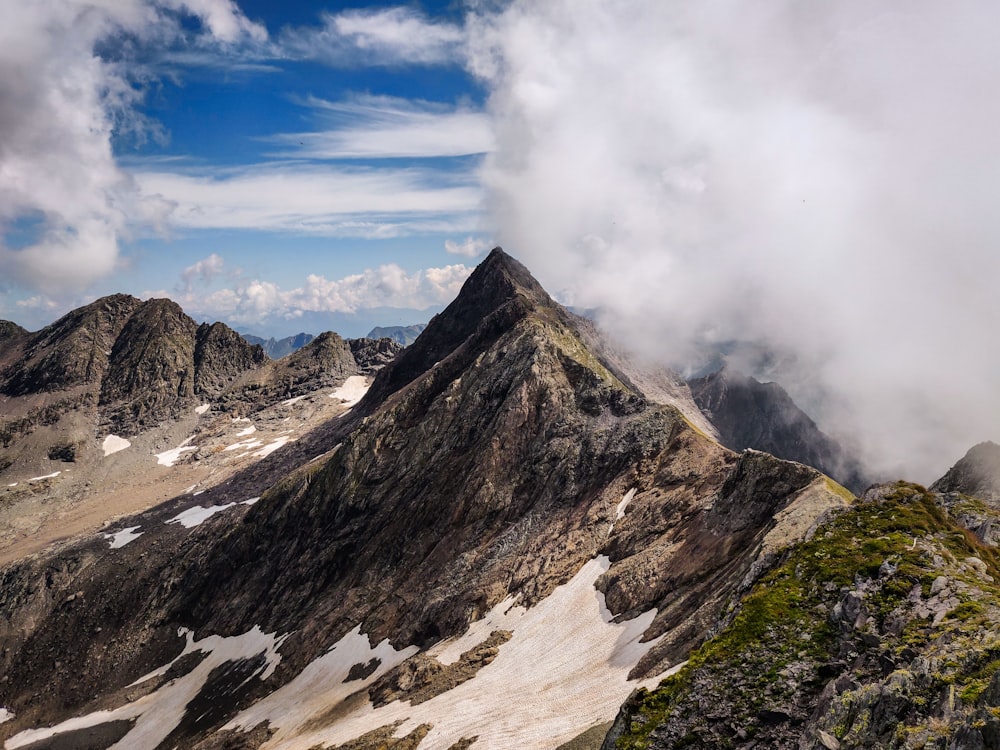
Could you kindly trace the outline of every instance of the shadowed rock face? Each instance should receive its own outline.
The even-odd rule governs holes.
[[[137,299],[128,295],[110,295],[71,312],[51,325],[32,335],[20,359],[0,374],[0,392],[12,396],[17,396],[54,391],[73,387],[99,384],[108,369],[112,350],[117,338],[129,319],[142,303]]]
[[[197,328],[194,354],[195,374],[195,394],[211,398],[217,397],[243,373],[260,366],[268,359],[261,346],[250,345],[235,331],[224,324],[218,322],[213,324],[202,324]]]
[[[521,265],[498,249],[470,277],[457,300],[431,322],[416,342],[380,371],[364,401],[329,427],[322,459],[308,462],[268,488],[235,478],[232,497],[221,486],[207,496],[218,505],[264,495],[252,508],[233,509],[192,531],[161,523],[178,505],[128,520],[146,533],[123,549],[109,551],[105,540],[86,541],[50,560],[27,561],[0,572],[0,674],[0,702],[18,717],[0,728],[0,735],[73,715],[178,654],[177,626],[207,634],[292,633],[281,647],[282,659],[271,681],[226,681],[228,710],[246,704],[290,679],[359,624],[372,641],[426,647],[459,632],[510,595],[532,607],[598,555],[609,556],[610,567],[597,583],[611,612],[625,618],[656,608],[646,637],[665,636],[640,662],[630,666],[636,675],[657,674],[699,644],[775,555],[805,532],[819,515],[844,503],[816,471],[753,451],[739,457],[697,431],[672,406],[651,404],[624,382],[583,341],[572,317],[552,301]],[[222,710],[205,725],[190,722],[176,729],[171,741],[190,746],[226,720]],[[332,335],[312,350],[350,353],[350,346]],[[431,692],[464,681],[464,676],[443,673]],[[306,369],[312,355],[307,346],[296,355]]]
[[[984,501],[995,507],[1000,507],[1000,446],[992,442],[984,442],[975,446],[942,477],[931,486],[932,490],[943,493],[954,492],[972,496]]]
[[[749,448],[764,451],[781,458],[813,466],[856,492],[867,484],[859,463],[849,455],[840,444],[821,431],[809,416],[800,409],[778,383],[761,383],[751,377],[724,369],[707,376],[689,381],[691,392],[697,405],[706,414],[718,431],[721,442],[730,449],[740,451]]]

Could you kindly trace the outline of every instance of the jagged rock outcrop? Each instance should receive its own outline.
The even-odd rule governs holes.
[[[113,432],[136,433],[178,413],[182,408],[193,404],[195,393],[195,339],[197,324],[175,303],[167,299],[150,299],[139,306],[117,338],[111,352],[108,370],[101,384],[100,403],[103,420]]]
[[[195,394],[207,398],[216,398],[243,373],[260,366],[268,359],[261,346],[251,345],[235,331],[224,324],[218,322],[213,324],[203,323],[197,328],[194,355],[195,377]]]
[[[0,393],[11,396],[17,396],[54,391],[78,386],[99,385],[107,370],[113,347],[122,329],[142,303],[132,296],[119,294],[102,298],[86,306],[73,311],[31,336],[21,357],[0,374]]]
[[[719,438],[726,447],[738,451],[750,448],[767,452],[778,457],[813,466],[854,491],[861,491],[867,483],[861,466],[839,443],[821,431],[812,419],[795,404],[784,389],[776,383],[760,383],[755,379],[724,368],[712,374],[688,381],[694,400],[718,431]]]
[[[953,492],[972,496],[1000,508],[1000,446],[992,442],[984,442],[975,446],[942,477],[930,486],[933,491],[945,493]]]
[[[348,340],[351,351],[360,371],[367,374],[372,374],[386,365],[396,357],[403,347],[394,340],[390,338],[383,337],[378,339],[366,338]]]
[[[621,379],[584,343],[575,318],[553,302],[522,265],[496,249],[469,278],[458,298],[429,324],[418,340],[380,370],[365,399],[327,428],[325,444],[277,484],[260,488],[238,477],[198,498],[221,510],[196,530],[162,522],[192,501],[187,498],[123,523],[144,533],[121,550],[98,538],[69,549],[52,560],[28,561],[0,572],[1,702],[16,718],[0,727],[0,736],[101,708],[100,721],[157,711],[162,681],[143,687],[151,696],[136,704],[131,682],[182,653],[177,627],[192,629],[191,639],[260,644],[193,669],[188,713],[166,725],[171,745],[196,746],[242,708],[262,712],[247,729],[270,725],[285,747],[376,746],[398,732],[445,746],[467,746],[476,735],[483,744],[553,746],[586,734],[613,718],[614,704],[591,714],[580,708],[628,692],[628,679],[658,674],[698,646],[767,567],[850,495],[810,468],[754,452],[735,455],[690,425],[676,407],[651,403]],[[566,644],[609,632],[611,655],[591,666],[592,651],[558,668],[580,670],[550,684],[519,685],[530,663],[511,657],[546,628],[518,626],[570,591],[581,591],[581,604],[546,621],[552,629],[571,624]],[[481,675],[506,675],[508,689],[548,707],[555,690],[569,711],[538,738],[527,729],[443,706],[457,690],[469,700]],[[405,710],[420,727],[362,717],[369,686],[398,665],[405,665],[382,685],[387,699],[415,683],[424,702]],[[475,678],[442,657],[426,658],[488,615],[511,625],[492,628],[460,650]],[[300,681],[309,685],[301,699],[272,705],[259,699],[282,688],[295,692]],[[351,348],[331,335],[315,347],[325,360]],[[342,673],[318,665],[343,653],[365,655],[345,657]],[[586,677],[598,686],[579,698],[576,683]],[[510,640],[482,646],[496,630],[510,632]],[[448,728],[444,716],[466,717],[470,725]],[[584,625],[579,610],[594,609],[594,622]],[[261,501],[238,506],[251,492]],[[532,646],[532,660],[546,656]]]

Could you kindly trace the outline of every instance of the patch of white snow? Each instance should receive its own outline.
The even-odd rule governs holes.
[[[501,645],[493,662],[481,668],[473,678],[419,705],[396,701],[376,709],[369,701],[344,706],[344,713],[326,726],[309,725],[339,701],[368,682],[342,683],[350,662],[361,663],[371,658],[361,642],[350,658],[337,658],[336,650],[310,664],[296,679],[236,717],[226,728],[251,728],[266,719],[277,732],[263,747],[272,750],[303,750],[319,745],[341,744],[381,726],[401,722],[394,735],[401,738],[422,723],[433,725],[420,747],[430,750],[449,748],[462,737],[477,736],[476,749],[504,750],[514,747],[557,747],[596,725],[612,720],[628,694],[638,686],[654,687],[662,676],[643,681],[629,681],[628,673],[659,639],[643,643],[639,641],[656,614],[654,609],[622,624],[614,622],[593,582],[611,566],[606,556],[588,562],[573,579],[527,611],[507,600],[495,607],[471,634],[431,650],[440,658],[453,659],[457,650],[485,640],[490,628],[505,627],[513,631],[511,640]],[[396,664],[400,653],[394,652],[386,663]],[[382,663],[372,680],[387,666]]]
[[[254,433],[257,428],[252,424],[247,427],[237,433],[236,432],[236,437],[244,437]]]
[[[13,483],[6,485],[10,488],[16,487],[18,485],[18,481]]]
[[[285,400],[281,402],[281,405],[292,405],[304,399],[307,396],[302,396],[296,397]]]
[[[158,465],[172,467],[183,453],[198,450],[193,446],[187,446],[193,440],[194,436],[190,436],[176,448],[157,454],[156,455]]]
[[[61,471],[55,471],[53,473],[41,476],[28,479],[27,481],[31,482],[35,482],[40,481],[47,479],[54,478],[60,475]]]
[[[135,533],[141,526],[132,526],[124,529],[115,533],[107,533],[102,536],[110,541],[110,548],[115,549],[123,547],[140,537],[144,532]]]
[[[4,723],[11,720],[15,718],[15,715],[10,711],[4,707],[0,707],[0,724]]]
[[[254,497],[243,501],[238,504],[250,506],[257,504],[256,503],[262,498],[258,497]]]
[[[354,375],[347,378],[345,383],[328,395],[332,398],[339,399],[346,407],[351,407],[360,401],[370,387],[371,382],[367,377]]]
[[[206,507],[195,506],[184,511],[165,522],[167,523],[178,523],[189,529],[198,526],[206,520],[217,513],[234,506],[236,502],[219,506],[215,505]]]
[[[252,453],[251,455],[258,458],[264,458],[280,448],[293,439],[287,436],[280,436],[275,440],[262,448]]]
[[[263,445],[262,441],[255,439],[253,440],[241,441],[226,447],[223,451],[244,450],[248,450]]]
[[[206,403],[199,406],[195,408],[195,412],[200,415],[205,414],[211,407],[211,405]]]
[[[103,441],[102,446],[104,457],[108,456],[131,447],[130,441],[117,435],[109,434]]]
[[[153,693],[113,710],[105,710],[70,719],[52,727],[26,730],[7,740],[5,748],[15,750],[67,732],[121,720],[136,720],[131,730],[108,750],[123,750],[158,747],[182,719],[189,703],[199,694],[211,673],[229,662],[252,659],[263,653],[265,662],[248,680],[255,678],[264,680],[271,676],[281,659],[277,650],[287,636],[277,637],[276,633],[265,634],[256,626],[245,634],[231,637],[210,636],[196,642],[189,631],[181,630],[179,634],[186,636],[187,642],[183,651],[177,658],[196,651],[208,654],[191,672],[168,683]],[[165,672],[175,660],[143,678],[140,682]]]
[[[615,521],[617,521],[624,517],[626,509],[636,495],[637,489],[632,487],[624,496],[617,506]]]

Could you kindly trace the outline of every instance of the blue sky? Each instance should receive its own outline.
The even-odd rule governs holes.
[[[448,302],[492,238],[483,226],[477,170],[493,143],[483,84],[467,72],[461,50],[464,8],[454,2],[428,2],[402,6],[381,2],[264,2],[124,0],[117,10],[102,9],[100,3],[67,3],[52,32],[42,10],[24,13],[25,32],[37,34],[39,48],[81,47],[39,87],[64,87],[72,65],[83,60],[92,67],[88,90],[70,92],[75,101],[40,104],[40,116],[69,121],[67,109],[82,106],[106,128],[100,139],[68,123],[35,148],[77,138],[87,157],[67,148],[59,180],[107,195],[86,213],[65,212],[47,195],[21,195],[27,205],[5,217],[1,314],[35,330],[71,307],[105,293],[124,291],[141,296],[171,296],[198,318],[223,319],[252,333],[285,335],[304,324],[338,326],[350,335],[362,335],[373,323],[420,321]],[[80,243],[80,227],[95,218],[101,225],[92,243]],[[72,163],[104,175],[100,180],[72,175]],[[86,15],[104,15],[98,29],[86,30]],[[41,186],[35,190],[59,195],[66,186]],[[146,15],[144,27],[130,12]],[[53,236],[65,227],[70,236]]]

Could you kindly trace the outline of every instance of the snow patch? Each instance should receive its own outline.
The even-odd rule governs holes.
[[[18,482],[13,482],[15,483],[8,484],[7,487],[12,488],[17,486],[18,484]]]
[[[235,417],[230,420],[234,423],[250,423],[251,419],[250,418],[242,417]]]
[[[328,395],[332,398],[338,399],[346,406],[351,407],[360,401],[369,389],[371,383],[366,376],[359,376],[355,375],[347,378],[345,383]]]
[[[194,436],[190,436],[177,447],[173,449],[157,454],[156,455],[158,465],[172,467],[183,453],[198,450],[193,446],[187,446],[193,440]]]
[[[637,489],[632,487],[624,496],[617,506],[615,520],[616,522],[624,517],[626,509],[636,495]]]
[[[15,718],[15,714],[3,707],[0,707],[0,724],[4,723],[11,720]]]
[[[213,515],[236,505],[235,502],[219,506],[215,505],[206,507],[195,506],[184,511],[165,522],[168,524],[173,523],[178,523],[189,529],[198,526]]]
[[[223,451],[244,450],[248,450],[263,445],[262,441],[255,439],[253,440],[241,441],[226,447]]]
[[[243,501],[238,504],[250,506],[257,504],[256,503],[262,498],[258,497],[254,497]]]
[[[277,450],[292,440],[292,438],[288,436],[282,436],[260,449],[254,452],[251,455],[258,458],[264,458]]]
[[[144,532],[135,533],[141,526],[132,526],[124,529],[115,533],[109,533],[103,534],[104,538],[109,540],[111,549],[115,549],[123,547],[140,537]]]
[[[31,482],[35,482],[57,477],[61,474],[61,471],[56,471],[56,472],[49,474],[41,476],[28,479],[27,481]]]
[[[281,402],[281,405],[292,405],[302,400],[307,397],[303,395],[303,396],[296,397],[285,400]]]
[[[257,428],[252,424],[247,427],[237,433],[236,432],[236,437],[244,437],[254,433]]]
[[[386,638],[373,648],[367,635],[360,633],[360,624],[342,638],[325,654],[312,662],[292,681],[244,711],[221,729],[248,730],[265,720],[275,725],[275,718],[280,717],[281,726],[296,727],[306,724],[311,717],[321,714],[370,684],[419,650],[417,646],[410,646],[400,651],[395,650]],[[378,659],[380,663],[374,672],[363,680],[346,681],[352,665],[369,663],[372,659]],[[279,731],[275,739],[280,739],[283,733]]]
[[[228,662],[253,659],[263,653],[264,663],[257,672],[247,678],[264,680],[271,676],[282,658],[276,651],[288,635],[278,637],[276,633],[265,634],[256,626],[245,634],[231,637],[211,636],[195,641],[192,633],[182,628],[178,634],[187,638],[185,648],[177,658],[133,684],[164,674],[175,661],[192,652],[202,652],[208,655],[190,673],[171,681],[153,693],[114,710],[105,710],[68,720],[52,727],[26,730],[7,740],[5,747],[9,750],[15,750],[67,732],[115,721],[136,719],[135,726],[119,741],[108,750],[121,750],[158,747],[182,719],[188,705],[201,691],[212,671]]]
[[[210,404],[205,403],[195,408],[195,412],[200,415],[204,414],[211,408]]]
[[[131,447],[130,441],[117,435],[109,434],[103,441],[102,446],[104,457],[106,457],[123,450]]]
[[[572,579],[528,611],[505,599],[464,635],[430,651],[446,661],[486,638],[491,628],[512,629],[512,639],[499,647],[498,656],[468,681],[420,705],[397,701],[377,709],[368,701],[344,707],[344,714],[327,726],[309,725],[343,698],[364,687],[368,680],[343,684],[345,670],[382,652],[387,656],[372,679],[399,662],[403,652],[380,651],[364,641],[342,640],[333,651],[310,664],[296,679],[236,717],[226,728],[249,729],[265,719],[277,732],[263,747],[272,750],[303,750],[319,745],[342,744],[378,727],[402,721],[394,736],[402,737],[424,722],[433,725],[420,747],[430,750],[449,748],[462,737],[477,735],[476,748],[502,750],[513,747],[558,747],[592,726],[612,720],[626,697],[638,686],[655,687],[662,675],[645,681],[629,681],[628,673],[659,639],[644,643],[639,641],[656,614],[653,609],[627,622],[615,624],[593,582],[611,566],[608,557],[588,561]],[[336,654],[341,645],[350,644],[350,659]],[[347,638],[361,637],[357,627]]]

